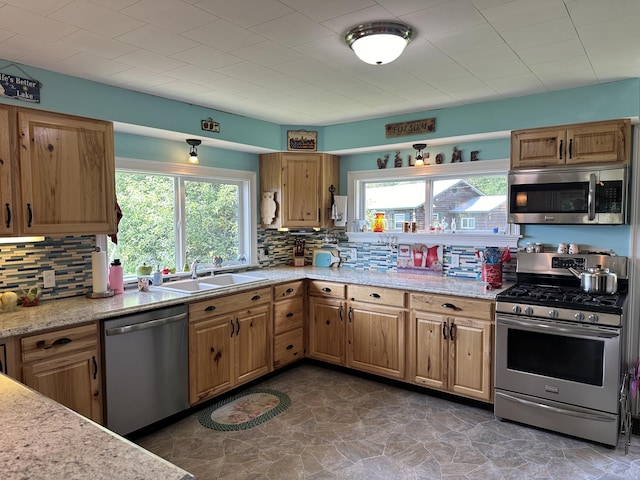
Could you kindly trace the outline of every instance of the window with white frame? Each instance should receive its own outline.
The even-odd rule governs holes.
[[[199,257],[203,264],[211,264],[214,256],[218,256],[229,264],[251,263],[256,249],[256,228],[251,219],[255,217],[255,172],[250,172],[157,162],[118,159],[116,165],[116,196],[123,215],[119,224],[117,244],[107,240],[108,259],[120,258],[126,275],[135,275],[136,266],[144,264],[183,271],[185,264]]]
[[[349,190],[353,218],[366,220],[370,227],[374,213],[385,212],[386,219],[394,219],[388,227],[400,232],[403,226],[395,219],[405,216],[417,221],[419,232],[429,233],[435,231],[483,234],[508,231],[507,184],[508,159],[465,163],[464,168],[460,163],[354,172],[349,173]]]

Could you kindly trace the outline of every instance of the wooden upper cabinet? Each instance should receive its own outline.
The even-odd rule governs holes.
[[[115,232],[115,174],[113,126],[108,122],[28,109],[18,109],[18,123],[21,181],[21,202],[22,232],[29,234],[51,235],[60,234],[106,234]]]
[[[511,135],[511,169],[537,168],[555,166],[589,164],[628,163],[630,159],[630,144],[631,136],[630,121],[626,119],[617,120],[513,131]]]
[[[16,192],[14,186],[16,176],[19,170],[17,163],[14,163],[16,157],[15,150],[15,108],[7,106],[0,105],[0,213],[0,235],[16,235],[18,231],[17,213],[15,196]]]
[[[337,195],[339,184],[339,157],[320,153],[281,153],[265,154],[260,156],[261,225],[266,228],[306,228],[331,226],[331,194],[328,189],[333,185]]]

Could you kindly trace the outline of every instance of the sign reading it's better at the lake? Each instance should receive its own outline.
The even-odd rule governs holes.
[[[14,98],[23,101],[35,103],[40,103],[40,83],[35,80],[27,79],[0,72],[0,96]]]

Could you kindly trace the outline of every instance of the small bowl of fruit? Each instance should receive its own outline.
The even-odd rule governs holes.
[[[40,298],[40,294],[37,287],[32,287],[24,290],[20,293],[19,298],[20,304],[24,307],[33,307],[39,305]]]

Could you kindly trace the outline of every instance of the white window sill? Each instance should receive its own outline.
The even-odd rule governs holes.
[[[421,243],[430,245],[439,244],[450,246],[482,246],[509,247],[516,248],[521,235],[517,234],[491,233],[465,233],[459,232],[429,233],[421,232],[409,234],[405,233],[389,231],[384,233],[364,232],[347,232],[349,242],[383,243],[387,243],[391,241],[390,237],[394,237],[393,242],[398,244]]]

